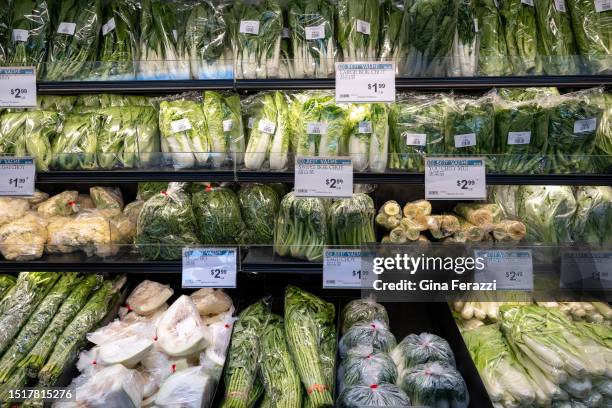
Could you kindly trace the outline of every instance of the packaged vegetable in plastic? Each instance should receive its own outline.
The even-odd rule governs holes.
[[[160,387],[159,391],[155,396],[155,405],[162,407],[169,407],[178,406],[186,408],[199,408],[209,405],[214,395],[216,385],[216,381],[208,374],[204,368],[200,366],[186,368],[176,372],[169,376]]]
[[[386,309],[380,304],[376,302],[373,296],[366,298],[353,300],[346,304],[342,310],[342,332],[344,333],[349,329],[356,324],[364,322],[369,322],[375,320],[386,324],[388,328],[389,320]]]
[[[238,198],[243,221],[246,227],[241,238],[242,242],[248,244],[264,245],[273,243],[274,227],[279,209],[281,200],[275,189],[268,185],[262,184],[245,184],[238,192]]]
[[[211,187],[209,186],[193,194],[192,201],[197,227],[196,231],[201,242],[205,244],[227,244],[236,243],[239,239],[240,235],[244,229],[244,224],[242,220],[239,201],[235,193],[230,189],[226,187]]]
[[[138,29],[138,2],[134,0],[115,0],[103,5],[101,37],[98,53],[98,62],[95,68],[95,77],[105,80],[135,80],[139,47],[137,35]]]
[[[78,191],[65,191],[55,195],[38,205],[37,210],[43,217],[62,216],[67,216],[75,214],[78,210],[76,203],[78,195]]]
[[[9,293],[11,288],[15,285],[16,281],[16,279],[14,276],[10,275],[2,274],[4,275],[0,275],[0,301]]]
[[[25,126],[23,130],[23,139],[22,144],[26,151],[16,151],[15,155],[28,155],[34,157],[36,165],[37,171],[48,171],[53,161],[53,153],[51,145],[51,141],[56,137],[58,130],[62,124],[62,120],[59,114],[54,112],[39,110],[28,112],[25,122]]]
[[[542,61],[543,71],[550,75],[577,75],[580,71],[580,59],[574,38],[570,14],[569,14],[564,0],[534,0],[538,30],[538,56]]]
[[[290,29],[291,43],[293,50],[293,78],[326,78],[333,75],[336,56],[335,34],[335,6],[330,0],[308,0],[304,2],[289,2],[288,25]]]
[[[37,99],[38,107],[43,110],[46,110],[65,113],[71,112],[78,96],[66,95],[40,95]]]
[[[96,113],[80,113],[78,114],[67,114],[65,117],[62,130],[52,143],[52,147],[54,162],[54,167],[63,170],[88,169],[93,169],[97,167],[96,156],[98,135],[100,131],[102,117]]]
[[[9,12],[11,15],[8,30],[9,36],[5,37],[7,44],[6,50],[8,66],[35,66],[37,74],[41,74],[44,70],[44,63],[48,45],[51,20],[48,4],[45,0],[40,1],[17,1],[12,3]]]
[[[241,162],[241,157],[235,157],[244,151],[245,145],[242,127],[239,99],[237,95],[224,95],[218,92],[212,91],[205,91],[204,95],[203,110],[205,117],[211,143],[211,155],[213,167],[216,168],[220,167],[228,160]]]
[[[359,346],[368,346],[373,348],[374,350],[389,353],[394,349],[397,343],[395,338],[385,323],[377,320],[373,320],[369,322],[361,322],[354,325],[345,332],[339,342],[339,352],[341,357],[345,358],[350,350]]]
[[[455,358],[452,350],[446,340],[434,334],[424,332],[420,334],[411,334],[405,337],[391,352],[391,356],[397,366],[400,373],[417,365],[435,361],[439,361],[447,363],[452,366],[455,366]]]
[[[389,200],[382,205],[379,210],[375,218],[376,224],[388,230],[391,230],[399,226],[400,222],[402,218],[402,209],[398,203],[394,200]]]
[[[387,0],[382,3],[382,34],[381,43],[378,56],[381,61],[391,60],[394,61],[404,61],[406,58],[406,36],[407,32],[406,27],[406,5],[404,0]],[[395,73],[401,75],[404,73],[399,71],[398,66]]]
[[[496,204],[463,203],[459,203],[454,207],[453,211],[460,216],[469,222],[481,228],[486,232],[489,232],[493,230],[494,226],[497,222],[501,221],[502,211],[500,206]]]
[[[122,120],[125,115],[124,108],[117,107],[101,109],[97,111],[101,114],[101,124],[96,146],[97,152],[97,158],[99,166],[104,169],[111,169],[114,167],[121,167],[124,154],[124,140],[130,137],[130,133],[134,129]]]
[[[508,59],[512,68],[512,74],[517,75],[539,73],[541,68],[538,59],[538,38],[536,14],[536,10],[533,2],[524,2],[520,0],[506,0],[500,4],[500,8],[506,41]]]
[[[158,163],[160,148],[160,142],[158,112],[156,108],[149,106],[129,106],[122,109],[122,119],[124,128],[119,132],[124,136],[123,156],[121,159],[125,167],[136,167],[140,166],[147,167],[148,165]]]
[[[196,222],[190,200],[184,190],[184,183],[170,183],[167,190],[152,197],[144,205],[138,219],[135,243],[140,253],[147,259],[180,259],[183,247],[198,244],[196,233]]]
[[[0,225],[3,225],[20,218],[30,209],[29,201],[23,198],[5,197],[0,197]]]
[[[164,182],[139,182],[138,184],[137,197],[142,200],[146,202],[148,200],[152,197],[168,189],[168,184],[170,183]]]
[[[571,18],[573,31],[578,49],[582,59],[586,62],[589,71],[595,74],[609,71],[612,66],[610,59],[610,55],[612,51],[612,30],[609,28],[612,20],[612,10],[606,7],[604,2],[584,0],[568,0],[566,4]]]
[[[302,384],[288,347],[282,318],[276,315],[272,315],[265,328],[262,335],[259,358],[258,362],[260,366],[262,381],[273,407],[301,407],[302,401]]]
[[[337,31],[338,43],[342,51],[342,61],[375,61],[379,55],[380,34],[382,30],[380,26],[381,22],[382,7],[378,0],[366,0],[356,3],[350,0],[340,0],[337,5],[337,18],[338,26]]]
[[[284,197],[280,204],[280,209],[276,221],[274,237],[274,247],[275,253],[281,256],[287,256],[312,261],[323,260],[323,247],[326,243],[327,229],[327,211],[323,200],[318,198],[308,198],[296,197],[293,191]]]
[[[457,23],[453,41],[453,45],[450,54],[450,58],[449,75],[455,77],[469,77],[476,76],[478,72],[480,29],[476,15],[476,11],[475,0],[459,0],[458,5]]]
[[[177,169],[193,167],[197,164],[203,166],[208,162],[211,150],[211,141],[208,133],[204,114],[200,103],[183,98],[181,99],[161,102],[159,116],[162,153],[169,153],[173,166]]]
[[[327,212],[328,222],[328,233],[327,244],[334,245],[338,245],[359,246],[363,244],[376,242],[376,238],[374,228],[374,217],[376,212],[372,198],[366,194],[360,193],[355,193],[352,198],[342,199],[338,199],[332,202]]]
[[[386,105],[374,103],[375,104],[352,104],[347,107],[347,150],[353,161],[353,166],[356,171],[362,171],[369,170],[373,172],[385,172],[387,165],[389,146],[389,115]]]
[[[333,405],[333,392],[337,345],[336,331],[334,323],[335,313],[334,305],[319,298],[294,286],[289,286],[285,292],[285,331],[289,348],[306,392],[306,405],[313,407],[323,407]]]
[[[144,201],[140,200],[136,200],[126,205],[123,211],[123,215],[135,225],[136,225],[140,213],[144,205]]]
[[[225,368],[225,396],[221,407],[247,407],[248,396],[253,389],[258,370],[257,363],[260,351],[260,340],[267,324],[271,317],[266,300],[260,300],[243,310],[240,314],[237,321],[234,325],[234,330],[230,346],[227,364]]]
[[[59,3],[59,13],[54,20],[56,24],[52,29],[49,49],[48,51],[45,78],[50,81],[73,80],[82,80],[90,78],[93,63],[97,58],[98,37],[101,27],[101,5],[99,1],[71,0]]]
[[[505,75],[510,71],[509,63],[507,60],[507,50],[505,34],[501,18],[501,14],[496,0],[476,0],[475,5],[479,31],[478,69],[478,73],[485,76]]]
[[[185,357],[199,352],[206,346],[202,331],[203,325],[197,309],[192,299],[188,296],[182,294],[164,313],[157,324],[157,330],[158,344],[162,351],[171,356],[176,357]]]
[[[124,204],[123,197],[119,188],[103,187],[91,187],[89,191],[92,200],[94,204],[97,209],[111,209],[115,210],[122,211]]]
[[[526,226],[521,221],[513,220],[503,220],[500,222],[495,224],[493,229],[491,232],[494,238],[498,242],[518,242],[524,239],[526,235]]]
[[[390,109],[390,151],[389,168],[418,172],[424,171],[424,154],[435,155],[445,153],[444,146],[446,128],[447,100],[437,95],[417,94],[411,94],[399,99]]]
[[[338,375],[341,389],[340,392],[345,388],[357,385],[366,385],[379,384],[384,383],[395,384],[397,379],[398,370],[392,358],[387,353],[378,351],[369,346],[359,346],[349,350],[346,358],[342,360],[338,371]]]
[[[28,111],[20,111],[18,112],[4,112],[0,117],[0,147],[1,151],[7,154],[14,154],[19,143],[23,146],[23,140],[24,126],[29,113]]]
[[[225,363],[227,352],[230,342],[236,317],[226,316],[221,320],[208,325],[204,329],[204,337],[208,345],[203,353],[204,357],[218,366],[221,371]],[[202,361],[203,356],[200,356],[200,361]]]
[[[8,260],[19,260],[21,261],[39,259],[42,255],[47,241],[47,221],[36,212],[28,212],[22,217],[6,224],[0,227],[0,253]]]
[[[151,314],[164,305],[167,300],[173,295],[174,291],[169,285],[165,285],[149,280],[144,280],[132,291],[126,300],[126,305],[137,314],[146,316]]]
[[[355,385],[347,388],[339,395],[337,403],[340,408],[356,408],[371,407],[392,406],[405,407],[410,406],[410,400],[406,394],[395,384],[387,383],[381,383],[379,384],[371,384],[367,385],[361,384]]]
[[[400,374],[400,387],[407,393],[413,405],[434,406],[450,406],[460,408],[467,408],[469,404],[469,396],[466,384],[460,373],[451,365],[442,361],[435,361],[417,365]]]
[[[83,384],[77,387],[75,393],[75,398],[78,403],[90,407],[131,406],[137,407],[141,405],[143,391],[142,386],[142,378],[138,371],[126,368],[120,364],[116,364],[105,368],[97,372]]]
[[[593,187],[584,186],[577,188],[576,195],[577,208],[573,220],[573,230],[572,235],[575,241],[579,243],[583,243],[606,246],[612,243],[612,188],[608,186]]]

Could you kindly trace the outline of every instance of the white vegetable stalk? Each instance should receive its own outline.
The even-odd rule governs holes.
[[[251,134],[244,159],[245,167],[250,170],[258,170],[262,168],[267,156],[268,147],[270,143],[270,134],[254,130]]]
[[[191,168],[195,166],[195,157],[188,137],[186,132],[180,132],[162,139],[162,151],[165,153],[171,153],[174,168],[178,169]]]

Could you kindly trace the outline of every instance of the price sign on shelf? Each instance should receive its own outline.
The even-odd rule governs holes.
[[[353,190],[353,167],[351,158],[345,157],[336,157],[332,158],[318,157],[297,157],[295,164],[295,195],[301,197],[351,198]]]
[[[612,251],[590,251],[566,251],[562,253],[561,264],[561,271],[560,288],[573,288],[587,290],[608,290],[612,289]]]
[[[425,183],[426,199],[433,200],[444,200],[467,199],[477,200],[486,199],[486,183],[485,162],[483,158],[466,158],[451,157],[447,158],[426,158],[425,167]]]
[[[358,289],[365,286],[361,283],[367,279],[369,272],[362,264],[362,252],[358,249],[339,249],[325,248],[323,266],[323,288],[350,289]]]
[[[475,272],[475,282],[496,282],[497,289],[506,290],[521,290],[532,291],[534,286],[532,254],[530,250],[475,250],[475,258],[482,258],[485,268]]]
[[[184,248],[182,259],[182,287],[187,288],[201,288],[205,287],[220,288],[236,288],[237,258],[237,248]]]
[[[341,63],[336,63],[336,101],[341,102],[395,102],[395,63],[391,62],[343,62]]]
[[[0,70],[0,107],[37,107],[36,71],[34,67],[2,67]]]
[[[0,157],[0,196],[30,196],[34,194],[35,172],[35,166],[34,159],[29,157]]]

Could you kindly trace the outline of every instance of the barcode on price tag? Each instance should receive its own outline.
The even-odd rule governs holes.
[[[192,127],[188,119],[186,118],[182,118],[184,119],[177,120],[170,123],[172,132],[174,133],[186,131],[192,129]]]
[[[358,289],[363,287],[362,282],[367,278],[369,273],[366,269],[362,267],[362,252],[358,249],[337,249],[325,248],[324,252],[323,271],[323,288],[332,289]]]
[[[529,131],[525,132],[509,132],[508,135],[508,145],[522,145],[529,144],[530,142],[531,137],[531,133],[532,132]]]
[[[182,288],[201,288],[205,287],[218,288],[236,288],[237,258],[237,248],[183,248],[182,255]]]
[[[358,133],[363,134],[371,134],[373,130],[372,129],[372,123],[369,121],[360,121],[358,125]]]
[[[12,33],[12,37],[14,42],[25,42],[27,41],[29,36],[29,32],[28,30],[20,29],[13,29]]]
[[[255,117],[249,117],[248,121],[247,122],[247,126],[250,130],[251,129],[254,127],[255,121],[256,120]]]
[[[370,23],[362,20],[357,19],[356,22],[356,31],[363,34],[368,35],[372,34],[371,33],[371,27]]]
[[[529,6],[534,7],[534,0],[521,0],[521,3]]]
[[[327,132],[327,128],[326,123],[322,122],[307,122],[307,134],[319,134],[317,135],[326,134]]]
[[[486,199],[486,183],[485,162],[484,158],[476,157],[461,157],[435,158],[427,157],[425,160],[425,198],[435,200],[454,200],[458,199],[477,200],[481,200]]]
[[[233,120],[231,119],[227,119],[222,122],[224,132],[230,132],[233,128]]]
[[[0,107],[37,107],[37,102],[36,72],[33,67],[0,67]]]
[[[406,144],[408,145],[415,146],[426,146],[427,135],[425,134],[409,133],[405,133],[406,140]]]
[[[336,74],[336,101],[344,103],[389,102],[395,102],[396,81],[396,67],[394,62],[335,62]]]
[[[261,119],[259,122],[258,126],[258,130],[264,133],[270,134],[274,134],[276,128],[276,124],[273,122],[266,119]]]
[[[612,0],[595,0],[595,8],[596,12],[604,12],[612,10]]]
[[[455,135],[454,137],[455,147],[458,148],[462,148],[466,147],[475,146],[476,144],[476,135],[475,133],[471,133],[469,134],[465,134]]]
[[[353,192],[353,166],[351,158],[345,157],[304,157],[298,156],[295,161],[295,194],[299,197],[313,197],[344,198],[351,197]]]
[[[35,166],[34,159],[29,157],[0,157],[0,196],[30,196],[34,194],[35,171]]]
[[[474,25],[474,31],[475,33],[479,33],[479,26],[478,19],[476,18],[473,19]]]
[[[480,258],[485,266],[483,270],[476,270],[474,276],[476,282],[483,283],[490,283],[495,282],[498,290],[517,290],[532,291],[534,286],[532,257],[531,250],[476,250],[474,255],[476,259]]]
[[[286,27],[284,27],[282,31],[281,36],[283,38],[290,38],[291,36],[291,32],[290,28]]]
[[[239,32],[241,33],[253,35],[257,35],[259,34],[260,26],[260,22],[257,20],[242,20],[240,21]]]
[[[580,120],[576,121],[574,124],[574,133],[578,133],[591,132],[596,130],[597,128],[597,118],[590,118],[592,119]]]
[[[311,40],[324,39],[325,37],[325,24],[320,24],[322,25],[306,27],[305,32],[306,40]]]
[[[112,18],[106,22],[102,27],[102,35],[105,36],[116,28],[116,26],[114,18]]]
[[[57,32],[57,33],[69,35],[74,35],[74,34],[76,30],[76,23],[66,22],[61,22],[58,27]]]
[[[563,12],[564,14],[567,10],[566,9],[565,1],[563,0],[554,0],[554,4],[555,8],[558,12]]]

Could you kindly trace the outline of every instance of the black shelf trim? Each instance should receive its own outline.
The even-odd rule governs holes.
[[[206,90],[234,90],[234,80],[187,80],[141,81],[132,80],[128,81],[77,81],[55,82],[38,82],[38,94],[43,95],[59,95],[105,93],[128,93],[132,94],[155,93],[177,93],[189,91]]]
[[[36,182],[45,183],[88,183],[93,182],[104,183],[127,182],[156,181],[211,181],[228,182],[235,181],[235,174],[233,170],[221,171],[186,170],[96,170],[91,171],[53,171],[37,173]]]

